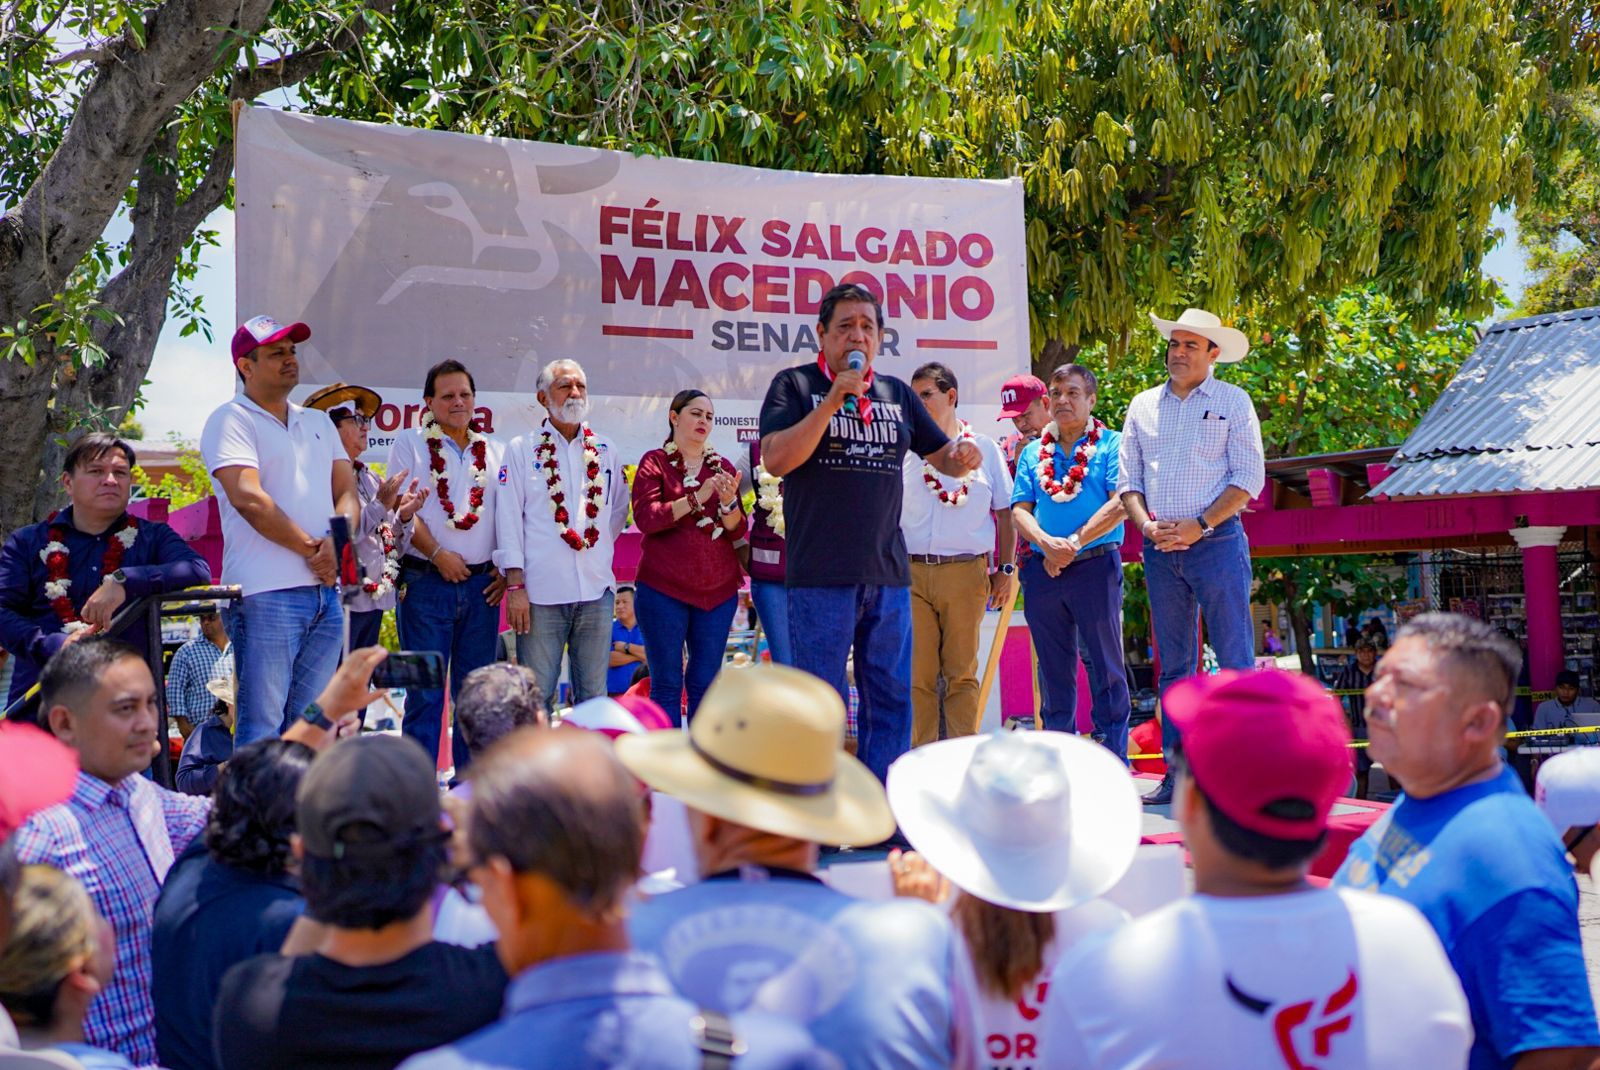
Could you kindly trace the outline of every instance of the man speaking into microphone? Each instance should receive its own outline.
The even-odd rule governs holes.
[[[761,457],[767,472],[783,478],[789,623],[796,667],[818,676],[838,690],[848,707],[847,661],[853,646],[855,681],[859,697],[858,756],[881,781],[893,761],[909,748],[911,735],[910,671],[912,649],[908,558],[900,530],[903,458],[910,449],[946,475],[958,477],[979,467],[982,457],[971,440],[947,438],[906,383],[872,369],[883,338],[883,312],[877,297],[858,284],[840,284],[825,294],[818,309],[818,361],[780,371],[769,387],[760,416]]]

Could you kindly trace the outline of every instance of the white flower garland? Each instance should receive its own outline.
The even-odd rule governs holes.
[[[724,526],[695,501],[693,491],[700,486],[699,472],[691,473],[687,472],[687,464],[675,442],[668,442],[664,449],[670,461],[679,472],[686,489],[690,490],[689,499],[690,507],[700,514],[696,522],[696,528],[710,529],[710,537],[713,541],[722,536],[725,530]],[[720,458],[714,448],[708,442],[702,460],[702,467],[709,467],[714,471],[720,470]]]
[[[1074,452],[1066,481],[1056,478],[1056,458],[1059,429],[1055,421],[1051,421],[1042,433],[1039,460],[1040,484],[1053,501],[1060,503],[1071,501],[1080,493],[1089,462],[1097,451],[1097,447],[1106,425],[1096,418],[1091,418],[1084,442]]]
[[[468,453],[473,460],[470,469],[473,486],[469,488],[466,512],[456,513],[450,494],[448,480],[444,473],[443,446],[444,435],[430,411],[423,414],[420,422],[429,452],[429,472],[437,499],[444,511],[447,524],[455,530],[468,530],[477,524],[487,488],[487,437],[469,426]]]
[[[926,488],[945,506],[955,508],[963,506],[968,498],[969,485],[976,475],[976,470],[967,472],[956,478],[958,486],[952,491],[946,491],[940,480],[938,471],[925,461],[921,467],[922,479]],[[955,441],[968,440],[976,440],[968,422],[958,420],[959,428]]]
[[[549,503],[554,521],[561,532],[561,538],[575,551],[580,552],[596,545],[599,540],[599,514],[604,495],[604,486],[599,457],[592,430],[585,424],[579,429],[583,439],[584,475],[585,489],[583,507],[586,523],[582,535],[572,527],[557,456],[554,434],[547,425],[542,432],[539,443],[534,452],[535,467],[545,471]]]
[[[50,568],[52,556],[59,554],[59,577],[46,580],[44,587],[47,599],[52,604],[68,600],[72,582],[66,575],[69,552],[65,544],[53,538],[39,552],[40,559]],[[112,536],[121,546],[121,552],[117,556],[118,560],[133,546],[138,537],[137,525],[130,518],[128,524]],[[70,635],[90,627],[87,623],[76,618],[63,621],[63,631]],[[57,613],[62,613],[62,607],[56,604]]]
[[[766,512],[768,525],[779,538],[784,537],[786,528],[783,512],[782,479],[769,473],[764,466],[758,464],[756,469],[757,505]]]
[[[398,538],[393,524],[386,520],[379,523],[376,529],[376,534],[383,553],[383,564],[381,576],[377,581],[367,581],[362,584],[362,590],[375,601],[381,600],[394,590],[400,570]]]

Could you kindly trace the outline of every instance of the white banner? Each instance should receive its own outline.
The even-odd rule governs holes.
[[[682,387],[702,388],[716,403],[719,447],[726,453],[754,435],[761,400],[776,370],[817,359],[817,301],[837,281],[859,281],[883,300],[888,333],[877,367],[903,379],[926,360],[945,362],[959,378],[962,415],[979,431],[997,436],[1000,385],[1030,365],[1021,182],[809,174],[651,157],[577,147],[382,126],[247,107],[240,113],[236,149],[237,309],[241,320],[259,314],[309,323],[313,337],[300,347],[302,385],[295,398],[336,380],[370,386],[385,398],[370,438],[370,459],[383,460],[396,429],[416,423],[426,368],[445,358],[459,359],[474,374],[483,429],[507,441],[544,417],[533,397],[538,370],[556,357],[577,359],[586,371],[594,409],[591,422],[633,461],[666,437],[666,403]]]

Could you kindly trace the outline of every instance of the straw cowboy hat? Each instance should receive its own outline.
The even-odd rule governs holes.
[[[208,692],[216,698],[232,706],[236,705],[236,676],[231,672],[224,672],[212,677],[205,685]]]
[[[1200,309],[1188,308],[1175,320],[1165,320],[1151,313],[1150,317],[1159,334],[1170,340],[1173,330],[1184,330],[1204,337],[1219,346],[1218,362],[1233,363],[1244,359],[1250,348],[1249,340],[1243,332],[1223,325],[1217,315]]]
[[[979,899],[1004,907],[1035,913],[1054,912],[1092,900],[1116,886],[1132,863],[1140,838],[1141,818],[1138,796],[1125,766],[1102,746],[1064,732],[973,735],[925,745],[906,753],[889,768],[887,794],[903,835],[951,883]]]
[[[837,692],[814,676],[786,666],[764,665],[719,675],[705,695],[688,731],[625,735],[616,741],[617,756],[638,779],[703,813],[764,832],[828,845],[863,845],[883,842],[896,827],[881,785],[863,764],[842,750],[846,712]]]
[[[322,410],[326,412],[341,406],[352,408],[358,414],[368,419],[374,418],[381,404],[380,395],[369,388],[338,382],[315,392],[305,399],[304,407]]]

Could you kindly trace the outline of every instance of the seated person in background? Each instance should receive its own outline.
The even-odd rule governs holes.
[[[711,1016],[674,992],[658,960],[629,948],[624,906],[638,872],[643,842],[636,785],[600,738],[586,732],[519,731],[476,763],[469,839],[473,877],[500,932],[499,955],[514,979],[508,991],[504,1018],[454,1045],[408,1060],[405,1070],[563,1070],[576,1066],[625,1067],[629,1070],[690,1070],[707,1065],[743,1067],[819,1067],[823,1065],[802,1028],[779,1020],[752,1016],[733,1020]],[[730,1062],[708,1062],[729,1049],[742,1053]]]
[[[307,913],[286,942],[283,955],[264,955],[236,964],[222,980],[213,1019],[216,1061],[227,1070],[333,1070],[390,1070],[411,1055],[454,1041],[498,1018],[507,978],[492,946],[470,949],[434,942],[431,902],[443,871],[446,838],[433,763],[413,740],[374,733],[342,742],[317,759],[299,786],[294,847]]]
[[[614,597],[614,620],[612,625],[611,650],[607,673],[607,692],[610,698],[627,691],[637,679],[637,670],[647,668],[643,635],[635,614],[635,587],[623,584],[616,591]]]
[[[114,942],[108,923],[98,914],[80,884],[51,865],[25,866],[12,906],[12,931],[0,954],[0,1000],[19,1028],[23,1049],[43,1049],[69,1055],[87,1070],[133,1070],[124,1056],[84,1043],[84,1021],[88,1008],[109,981],[113,972]]]
[[[234,964],[259,954],[278,951],[304,908],[297,881],[289,872],[291,838],[294,831],[296,791],[315,753],[304,745],[282,740],[264,740],[242,747],[217,780],[213,806],[203,835],[174,863],[154,908],[151,948],[152,980],[158,1055],[166,1070],[216,1070],[212,1036],[212,1006],[223,976]]]
[[[1542,701],[1535,710],[1532,728],[1537,731],[1600,725],[1600,703],[1592,698],[1579,696],[1580,676],[1573,670],[1563,670],[1556,675],[1553,698]],[[1600,742],[1600,733],[1587,734],[1575,734],[1569,738],[1573,744],[1588,744]]]
[[[218,775],[233,754],[234,746],[236,684],[231,657],[227,657],[218,664],[219,673],[205,683],[205,690],[214,702],[208,715],[196,722],[185,740],[175,774],[175,785],[179,791],[193,795],[210,795],[217,781]]]

